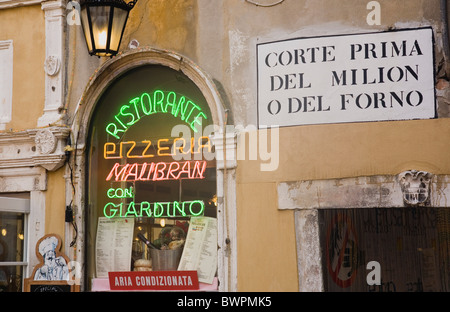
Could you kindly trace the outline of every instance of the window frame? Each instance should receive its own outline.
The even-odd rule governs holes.
[[[27,274],[29,264],[28,239],[28,230],[30,211],[30,198],[7,197],[3,197],[0,193],[0,213],[19,213],[24,215],[23,234],[23,250],[24,250],[23,254],[22,261],[0,261],[0,267],[11,266],[22,266],[22,284],[21,282],[23,292],[24,280]]]
[[[2,69],[0,73],[0,100],[4,98],[4,104],[0,106],[0,130],[6,130],[6,124],[10,122],[12,118],[12,106],[13,84],[13,40],[0,40],[0,64],[3,64]]]
[[[93,138],[95,131],[92,129],[102,129],[97,123],[101,124],[105,122],[104,115],[99,114],[97,110],[101,110],[105,102],[104,96],[111,89],[124,89],[122,88],[117,88],[117,85],[114,86],[115,80],[103,90],[106,91],[96,99],[95,109],[90,117],[86,141],[85,161],[86,179],[86,198],[88,215],[86,219],[86,233],[90,231],[94,231],[93,233],[96,233],[97,229],[95,229],[99,219],[102,215],[95,215],[95,212],[89,208],[92,207],[96,207],[92,200],[97,197],[97,192],[92,192],[91,185],[98,185],[94,181],[103,181],[105,180],[100,180],[94,175],[90,175],[93,171],[91,167],[95,158],[91,151],[92,147],[96,147],[96,144],[100,144],[97,148],[102,151],[104,143],[110,143],[110,141],[101,142],[103,141],[96,142]],[[121,79],[132,77],[141,71],[151,71],[170,76],[174,74],[178,75],[184,75],[184,73],[180,73],[170,67],[157,64],[144,64],[128,70],[116,77],[118,83],[124,84]],[[150,145],[153,148],[159,147],[159,140],[163,140],[167,138],[173,138],[171,131],[173,131],[172,127],[165,129],[165,123],[162,133],[154,134],[151,138],[153,142],[152,145],[143,144],[147,149]],[[91,255],[95,255],[95,250],[96,238],[91,241],[86,240],[85,251],[88,256],[89,261],[86,261],[86,268],[90,266],[95,268],[95,257],[91,258]],[[198,89],[191,94],[198,92],[197,96],[201,96],[201,100],[205,106],[201,107],[207,112],[208,120],[212,120],[212,115],[210,111],[210,108],[203,94],[194,81],[190,80],[188,76],[182,77],[190,82],[192,90]],[[104,278],[97,275],[96,269],[92,269],[93,272],[87,269],[86,270],[84,276],[88,286],[87,289],[91,289],[94,283],[93,281]],[[145,129],[154,127],[154,123],[146,123],[144,119],[142,122],[136,122],[129,126],[129,130],[144,128]],[[208,163],[214,162],[214,180],[215,196],[217,197],[218,190],[217,175],[218,168],[217,167],[216,159],[212,160],[205,159],[201,159]],[[165,161],[165,157],[170,157],[170,161],[182,162],[187,161],[187,159],[175,160],[172,154],[168,155],[161,155],[155,154],[156,158],[152,158],[152,161]],[[120,156],[120,163],[125,164],[128,158],[127,148],[127,144],[124,144],[123,158]],[[107,160],[114,159],[115,156],[107,159],[102,152],[100,155],[99,163],[106,162]],[[215,208],[214,218],[218,219],[219,215],[217,204]],[[151,87],[148,92],[155,92],[159,90],[156,83],[153,90]],[[176,189],[180,190],[182,186],[181,180],[178,180],[178,185]],[[172,91],[171,87],[173,83],[170,79],[165,83],[170,83],[168,89]],[[123,139],[122,137],[115,143],[115,139],[111,142],[115,144],[119,144]],[[122,156],[122,144],[113,150],[120,150]],[[193,153],[189,161],[193,161],[197,160]],[[190,94],[179,93],[188,99]],[[127,185],[131,182],[122,181],[123,186]],[[197,139],[204,138],[202,137],[196,137],[194,132],[191,134]],[[208,137],[210,141],[211,145],[213,145],[212,139],[214,138]],[[138,148],[133,145],[134,154]],[[183,217],[175,217],[174,220],[183,219]],[[161,119],[162,118],[154,115],[153,118]],[[128,199],[122,198],[124,204]],[[176,198],[181,198],[179,192]],[[169,116],[169,118],[176,118],[176,116]],[[212,169],[208,164],[207,169]],[[118,102],[118,108],[120,108],[120,102]],[[92,237],[96,237],[96,235],[92,233]],[[218,267],[220,262],[216,260]],[[165,88],[163,92],[168,92]],[[215,279],[219,279],[218,274]],[[138,157],[129,157],[132,158],[140,158]],[[144,114],[142,118],[146,118]],[[150,217],[151,219],[155,219],[154,217]],[[110,135],[112,133],[107,131]],[[217,252],[219,255],[219,248]],[[147,238],[151,241],[150,237]],[[178,122],[178,119],[174,119]],[[103,207],[105,205],[99,205]]]
[[[78,227],[84,231],[79,233],[79,238],[84,235],[85,226],[87,222],[85,214],[88,205],[85,200],[87,181],[87,172],[86,161],[88,156],[86,149],[90,121],[98,99],[111,83],[113,79],[131,69],[147,64],[155,64],[169,67],[182,72],[198,86],[207,102],[212,116],[212,122],[220,128],[212,137],[216,155],[217,188],[218,196],[217,206],[218,216],[218,244],[219,248],[218,269],[219,291],[237,291],[237,232],[236,228],[237,216],[237,206],[236,177],[237,159],[236,155],[238,132],[234,131],[226,131],[228,122],[222,97],[218,90],[216,82],[205,72],[189,58],[174,51],[161,50],[150,47],[144,47],[140,49],[133,49],[125,52],[107,61],[95,71],[79,99],[76,110],[80,117],[75,120],[71,128],[77,139],[75,149],[74,166],[79,167],[80,173],[74,177],[76,193],[73,197],[73,205],[81,208],[82,212],[74,216]],[[80,239],[77,243],[76,248],[71,250],[66,243],[68,256],[77,260],[84,266],[86,257],[85,242]],[[87,281],[84,276],[81,280],[81,289],[87,289]],[[66,235],[72,234],[72,229],[66,224]],[[68,206],[72,201],[69,197],[65,202]],[[70,183],[66,181],[66,185],[70,189]]]

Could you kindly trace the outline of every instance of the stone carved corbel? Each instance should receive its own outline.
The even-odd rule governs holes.
[[[406,205],[416,206],[421,205],[425,205],[429,202],[430,188],[430,183],[433,175],[429,172],[413,170],[409,170],[411,171],[406,171],[399,174],[399,181],[403,195],[403,200]]]

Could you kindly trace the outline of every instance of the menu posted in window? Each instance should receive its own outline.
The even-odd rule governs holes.
[[[117,271],[131,271],[131,263],[132,243],[134,227],[134,218],[122,218],[112,219],[104,217],[100,217],[98,221],[96,244],[96,271],[97,277],[108,277],[108,272]]]
[[[199,282],[210,284],[212,283],[217,269],[217,219],[209,217],[192,217],[190,223],[185,245],[178,269],[180,271],[197,270]]]

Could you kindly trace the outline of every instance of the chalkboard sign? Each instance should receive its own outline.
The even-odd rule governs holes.
[[[79,291],[79,285],[71,284],[70,285],[68,281],[36,281],[28,280],[30,281],[25,281],[25,291],[28,292],[75,292]]]
[[[31,285],[30,288],[30,292],[70,292],[71,286],[69,285]]]

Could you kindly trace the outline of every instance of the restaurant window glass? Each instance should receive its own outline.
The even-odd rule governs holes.
[[[185,249],[192,220],[207,220],[216,222],[216,172],[213,147],[206,127],[212,124],[211,115],[206,101],[198,87],[183,73],[163,66],[149,65],[133,69],[116,78],[98,100],[90,125],[88,147],[87,175],[88,179],[87,234],[87,282],[97,278],[106,278],[108,272],[130,270],[176,270]],[[213,276],[217,274],[217,256],[209,265]],[[172,256],[158,257],[163,253],[155,250],[173,250]],[[207,283],[212,283],[209,277]],[[215,244],[217,253],[217,239]]]
[[[27,221],[29,213],[29,199],[25,198],[9,197],[7,194],[0,197],[0,292],[18,292],[22,291],[23,281],[27,266],[26,239]]]
[[[325,291],[394,292],[450,291],[450,208],[410,207],[406,208],[341,209],[328,209],[320,210],[321,239],[324,283]]]

